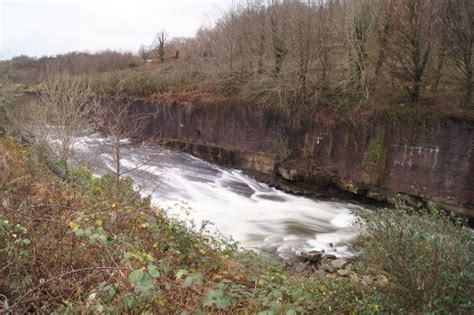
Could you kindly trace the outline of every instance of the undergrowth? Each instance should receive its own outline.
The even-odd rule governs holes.
[[[420,309],[394,296],[399,291],[389,291],[348,278],[329,276],[301,276],[273,258],[237,249],[237,244],[223,237],[209,234],[207,225],[199,226],[168,215],[166,211],[152,207],[148,199],[140,196],[129,179],[123,179],[117,187],[112,176],[95,177],[85,168],[74,169],[75,182],[65,182],[52,175],[31,148],[20,146],[10,139],[4,139],[0,144],[0,313],[54,313],[58,314],[97,313],[220,314],[374,314],[396,310],[411,311]],[[436,300],[436,306],[446,306],[454,300]],[[454,290],[462,300],[465,289]],[[464,281],[469,274],[461,274],[457,280]],[[418,246],[405,252],[424,249]],[[398,286],[397,278],[393,278],[394,286]],[[447,254],[452,252],[451,248],[444,249]],[[467,303],[460,311],[469,309]],[[450,242],[454,247],[463,244]],[[460,284],[452,282],[452,289]],[[432,301],[423,299],[423,304]]]
[[[113,176],[95,177],[85,167],[74,170],[75,183],[67,183],[58,179],[45,168],[30,149],[21,147],[10,140],[2,140],[0,153],[1,190],[0,223],[0,286],[1,298],[0,311],[19,313],[29,312],[42,313],[133,313],[152,312],[166,314],[234,313],[290,314],[314,312],[326,313],[341,312],[346,313],[353,310],[376,310],[380,307],[376,293],[372,288],[353,283],[349,279],[305,278],[294,274],[273,259],[261,257],[251,252],[236,251],[236,244],[221,237],[208,234],[206,226],[190,228],[189,223],[170,216],[163,210],[151,207],[149,202],[133,190],[131,180],[123,179],[115,191]]]
[[[443,213],[432,207],[428,209],[414,211],[402,202],[396,210],[388,209],[380,211],[359,213],[359,219],[356,224],[361,234],[355,242],[355,246],[359,251],[364,266],[374,268],[388,275],[390,281],[383,293],[388,303],[396,313],[437,314],[471,314],[474,309],[473,297],[474,291],[474,240],[472,231],[466,228],[461,228],[455,225],[455,218]]]

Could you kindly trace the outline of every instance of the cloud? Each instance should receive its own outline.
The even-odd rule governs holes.
[[[50,55],[73,51],[96,51],[108,49],[128,51],[136,51],[141,44],[150,44],[156,32],[165,28],[171,37],[192,36],[200,26],[209,22],[209,17],[225,6],[228,1],[224,0],[120,0],[82,0],[0,0],[0,58],[6,58],[22,54],[35,56]]]

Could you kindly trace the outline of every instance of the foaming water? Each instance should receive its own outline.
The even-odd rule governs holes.
[[[240,242],[243,247],[275,250],[282,258],[289,258],[297,253],[314,249],[322,250],[344,258],[352,255],[346,244],[357,234],[351,224],[353,217],[351,210],[361,207],[347,202],[331,201],[322,201],[289,194],[259,182],[238,170],[227,168],[213,164],[184,153],[165,149],[159,146],[142,144],[135,146],[124,146],[121,152],[123,158],[121,162],[122,168],[143,189],[144,193],[151,195],[153,205],[168,208],[170,212],[184,218],[187,214],[183,210],[183,205],[191,209],[189,216],[198,224],[204,221],[212,221],[219,231]],[[92,136],[79,138],[75,150],[91,162],[91,168],[100,175],[113,168],[113,162],[110,153],[103,144],[107,139]]]

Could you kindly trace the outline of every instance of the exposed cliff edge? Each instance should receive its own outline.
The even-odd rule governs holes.
[[[298,120],[293,116],[270,110],[264,111],[256,110],[250,107],[233,105],[209,106],[200,106],[189,103],[172,104],[164,102],[137,101],[134,105],[146,112],[153,113],[144,136],[158,141],[167,140],[167,145],[182,149],[206,159],[244,169],[276,176],[307,187],[336,186],[346,191],[378,200],[390,202],[398,192],[417,198],[425,198],[433,201],[443,208],[474,217],[474,121],[457,117],[446,117],[436,120],[405,120],[399,117],[395,125],[379,117],[372,119],[361,125],[335,120],[332,114],[322,110],[309,113],[298,113]]]

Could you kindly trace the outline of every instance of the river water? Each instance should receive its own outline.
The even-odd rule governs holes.
[[[351,211],[362,207],[346,201],[313,199],[289,194],[257,181],[241,171],[213,164],[185,153],[166,149],[157,145],[142,144],[133,146],[125,142],[121,151],[122,156],[121,165],[127,176],[131,176],[144,193],[151,196],[152,203],[156,206],[166,208],[172,214],[184,219],[192,220],[198,224],[207,220],[211,221],[220,232],[233,238],[246,248],[274,251],[284,259],[289,259],[296,254],[313,250],[322,250],[340,257],[348,257],[352,254],[347,244],[357,233],[351,225],[353,218]],[[98,136],[86,136],[78,139],[76,146],[77,155],[88,161],[92,170],[99,175],[113,169],[113,162],[107,140]]]

